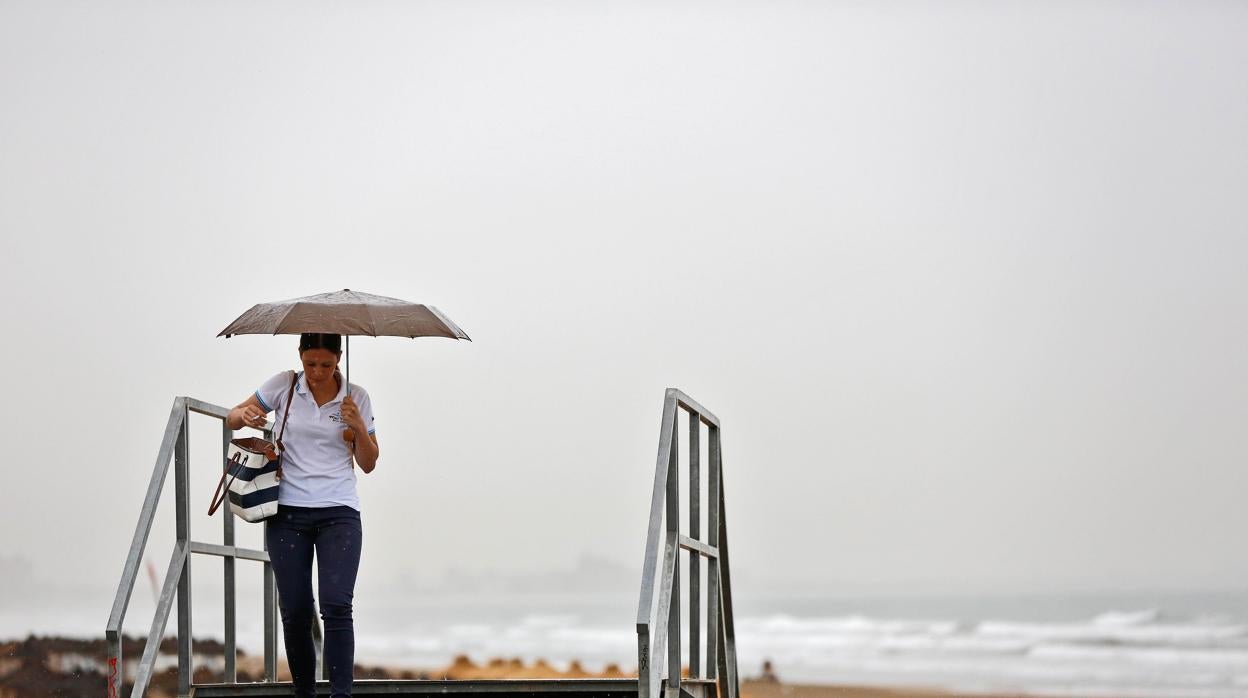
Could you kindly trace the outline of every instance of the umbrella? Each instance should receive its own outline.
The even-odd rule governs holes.
[[[346,335],[346,381],[349,387],[349,340],[351,335],[416,337],[423,336],[437,336],[471,341],[467,334],[435,307],[412,303],[402,300],[345,289],[339,291],[275,302],[257,304],[241,315],[217,335],[227,337],[239,334],[301,334],[307,332]]]

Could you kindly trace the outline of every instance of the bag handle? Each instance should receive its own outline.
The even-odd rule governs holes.
[[[229,488],[237,476],[237,472],[235,468],[231,466],[227,466],[223,472],[221,478],[218,483],[208,510],[208,516],[212,517],[222,504],[228,494]],[[241,464],[241,453],[237,453],[228,461],[233,465]],[[224,482],[227,475],[231,475],[229,483]]]

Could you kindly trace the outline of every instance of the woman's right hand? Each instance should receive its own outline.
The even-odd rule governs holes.
[[[232,429],[239,429],[245,427],[260,429],[264,427],[267,421],[266,413],[254,395],[232,409],[227,418],[228,426]]]
[[[267,420],[265,414],[260,408],[251,405],[247,405],[242,408],[241,420],[244,426],[259,428],[263,427]]]

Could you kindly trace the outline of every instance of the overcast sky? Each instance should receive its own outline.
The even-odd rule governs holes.
[[[834,593],[1241,589],[1248,585],[1248,447],[1248,5],[1237,2],[24,2],[0,1],[0,277],[8,388],[3,556],[48,581],[100,587],[102,620],[126,552],[172,400],[180,394],[230,406],[297,359],[293,337],[214,337],[250,305],[347,287],[437,305],[475,340],[363,338],[352,341],[352,379],[372,392],[382,455],[376,472],[361,479],[366,541],[362,586],[441,578],[451,569],[530,574],[570,567],[588,553],[640,571],[663,388],[680,386],[722,418],[734,571],[749,591],[801,585]],[[220,525],[202,516],[214,481],[211,419],[194,418],[196,537],[216,541]],[[170,505],[151,540],[162,568],[172,535]]]

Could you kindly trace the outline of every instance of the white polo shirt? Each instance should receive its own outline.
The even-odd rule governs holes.
[[[341,415],[341,403],[346,394],[345,383],[339,375],[340,390],[336,396],[324,405],[318,406],[308,387],[304,373],[299,371],[283,440],[285,447],[282,459],[283,476],[279,490],[279,504],[307,507],[326,507],[344,505],[360,510],[355,474],[349,445],[341,436],[347,426]],[[274,413],[274,440],[280,432],[292,372],[286,371],[271,377],[254,393],[265,410]],[[362,388],[351,383],[351,395],[370,434],[376,432],[369,394]]]

